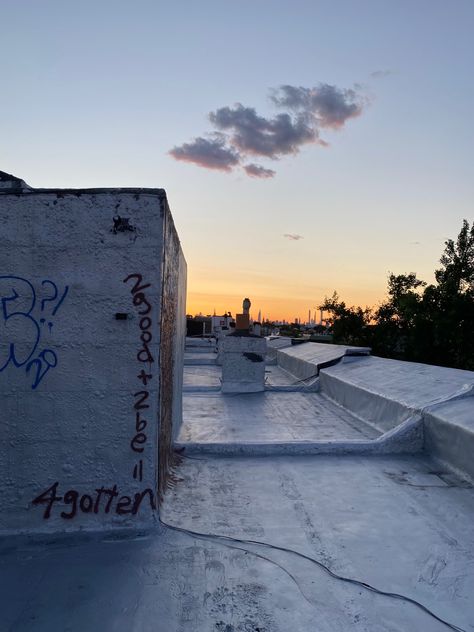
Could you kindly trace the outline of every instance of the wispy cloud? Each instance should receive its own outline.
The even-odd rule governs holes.
[[[328,146],[327,142],[320,137],[320,131],[326,129],[341,129],[347,121],[360,115],[368,102],[360,86],[349,89],[343,89],[327,84],[319,84],[312,88],[287,85],[271,90],[270,99],[275,108],[283,111],[271,117],[262,116],[252,107],[245,106],[240,103],[219,108],[207,115],[215,130],[206,138],[201,136],[170,150],[170,155],[177,160],[193,163],[206,168],[229,172],[240,166],[248,176],[256,178],[273,178],[275,171],[254,163],[245,164],[248,156],[276,160],[288,155],[296,155],[304,145],[313,145]]]
[[[370,74],[371,78],[376,79],[378,79],[386,77],[390,75],[394,74],[392,70],[387,69],[385,70],[378,70],[371,73]]]
[[[340,89],[335,86],[326,84],[319,84],[319,86],[312,88],[297,87],[289,85],[283,85],[271,95],[272,101],[279,107],[285,107],[298,113],[300,117],[312,124],[313,129],[322,128],[330,128],[337,129],[343,127],[347,120],[361,115],[365,100],[353,89]]]
[[[284,234],[283,237],[293,241],[297,241],[302,239],[305,238],[301,235],[297,234]]]
[[[276,172],[272,169],[268,169],[253,163],[249,163],[251,164],[244,165],[243,168],[247,174],[251,177],[262,178],[273,178]]]
[[[225,139],[217,137],[209,139],[198,137],[192,141],[171,149],[169,153],[177,160],[193,163],[206,168],[230,172],[233,168],[240,163],[240,155],[231,147],[226,146]]]

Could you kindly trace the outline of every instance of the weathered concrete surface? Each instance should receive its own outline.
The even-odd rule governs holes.
[[[474,585],[474,532],[471,527],[474,516],[474,491],[448,472],[442,472],[426,459],[415,457],[347,457],[343,459],[328,457],[304,458],[222,459],[187,462],[180,472],[185,478],[164,510],[166,519],[198,531],[212,530],[248,539],[262,540],[303,551],[320,559],[339,574],[360,578],[386,590],[409,594],[448,619],[468,629],[474,629],[474,605],[470,598]],[[311,630],[442,630],[442,626],[399,602],[388,602],[362,594],[331,580],[310,565],[300,587],[325,615],[313,622],[314,627],[296,626],[290,629]]]
[[[316,393],[269,392],[252,394],[224,395],[220,393],[185,393],[183,397],[183,423],[178,440],[182,446],[184,442],[238,442],[243,444],[264,442],[271,443],[301,441],[323,441],[374,438],[381,434],[377,431],[358,420],[347,411]]]
[[[264,391],[265,386],[265,361],[267,346],[265,338],[252,335],[240,335],[235,332],[224,337],[221,342],[222,374],[222,393],[252,393]]]
[[[311,632],[445,632],[447,628],[412,605],[375,594],[332,578],[316,566],[293,555],[253,545],[228,543],[252,552],[228,548],[220,542],[196,539],[181,533],[161,530],[134,540],[118,540],[105,536],[99,541],[52,542],[47,546],[9,540],[9,549],[4,549],[0,568],[2,627],[10,632],[49,632],[56,629],[77,632]],[[184,461],[176,472],[181,480],[166,499],[162,514],[166,521],[189,529],[263,541],[294,549],[320,560],[338,574],[365,581],[383,590],[399,592],[416,599],[442,617],[470,632],[474,631],[474,492],[448,473],[435,472],[429,460],[417,458],[295,457],[263,459],[215,459]]]
[[[158,425],[162,422],[171,443],[172,423],[178,426],[181,404],[179,391],[184,339],[184,305],[186,268],[163,189],[17,190],[0,189],[0,219],[3,233],[0,255],[0,419],[2,434],[0,445],[0,533],[27,531],[91,529],[146,525],[153,521],[151,496],[156,493],[158,464]],[[161,365],[172,378],[167,400],[161,396],[160,352],[165,361]],[[135,495],[150,490],[134,514]],[[48,500],[61,496],[47,517]],[[141,406],[141,419],[137,421],[135,404]],[[45,492],[42,504],[31,504]],[[160,336],[165,332],[166,354]]]
[[[199,366],[189,365],[184,366],[183,381],[183,392],[197,392],[202,391],[206,392],[215,391],[220,391],[221,385],[221,368],[216,365],[201,365]]]
[[[202,452],[188,459],[184,457],[174,473],[175,487],[166,495],[161,514],[166,523],[196,531],[265,542],[311,555],[337,574],[370,583],[381,590],[406,594],[468,632],[474,632],[474,492],[471,485],[428,457],[352,456],[348,447],[344,456],[271,456],[271,450],[316,449],[311,437],[322,436],[326,449],[343,444],[371,450],[400,429],[381,432],[331,401],[323,393],[273,392],[233,396],[211,391],[217,387],[219,366],[186,366],[184,403],[185,419],[179,438],[189,431],[188,440],[179,444],[188,452]],[[87,541],[75,539],[38,544],[29,539],[8,539],[0,553],[0,610],[4,627],[11,632],[49,632],[53,630],[116,632],[338,632],[442,632],[448,628],[411,604],[379,595],[330,577],[322,568],[289,553],[254,544],[204,539],[160,527],[134,539],[121,539],[118,533]],[[458,423],[468,433],[470,426],[467,399],[422,409],[438,423],[450,423],[450,415],[458,414]],[[254,458],[202,456],[212,442],[220,441],[221,450],[254,450]],[[416,446],[420,443],[421,415],[403,421]],[[267,376],[285,386],[289,378],[279,367],[270,367]],[[441,388],[437,401],[464,387],[456,382]],[[429,391],[420,393],[424,402],[434,404]],[[416,401],[415,386],[407,395]]]

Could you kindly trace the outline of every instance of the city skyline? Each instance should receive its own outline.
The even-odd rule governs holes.
[[[264,314],[261,309],[250,309],[250,320],[255,322],[290,323],[295,323],[307,325],[316,325],[321,323],[321,310],[317,309],[311,310],[311,315],[306,314],[306,318],[296,315],[292,319],[273,317],[273,314]],[[199,310],[198,312],[191,312],[187,309],[187,317],[196,318],[224,317],[230,314],[234,320],[237,313],[242,313],[242,307],[238,307],[233,311],[229,309],[220,310],[214,309],[211,312]],[[322,319],[324,323],[329,312],[323,309],[324,314]]]

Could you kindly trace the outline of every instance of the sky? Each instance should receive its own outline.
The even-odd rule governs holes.
[[[188,266],[188,313],[238,312],[246,295],[252,300],[251,312],[275,319],[303,318],[336,290],[347,304],[375,306],[384,299],[388,273],[414,273],[431,283],[447,238],[456,238],[464,218],[473,221],[474,174],[473,150],[474,74],[474,3],[470,0],[295,0],[187,1],[135,0],[0,0],[0,53],[3,64],[0,106],[0,168],[37,187],[165,187]]]

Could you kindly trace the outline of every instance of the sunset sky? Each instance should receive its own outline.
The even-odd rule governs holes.
[[[336,289],[348,304],[375,305],[384,298],[388,272],[413,272],[430,282],[447,238],[458,235],[463,217],[473,220],[474,74],[474,3],[470,0],[347,0],[343,1],[293,0],[189,1],[127,0],[2,0],[0,30],[2,74],[0,169],[17,175],[36,187],[144,186],[165,187],[188,265],[188,313],[239,312],[244,295],[252,299],[252,314],[287,319],[302,318]]]

